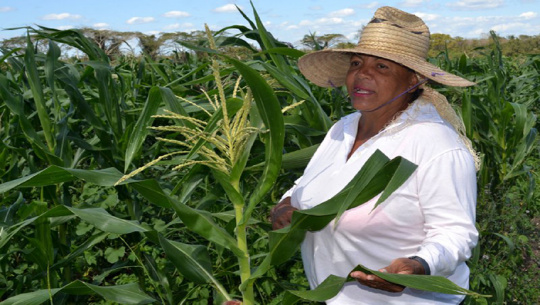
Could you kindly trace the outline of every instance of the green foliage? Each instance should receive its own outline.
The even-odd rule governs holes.
[[[536,283],[540,274],[537,267],[526,268],[522,266],[533,266],[538,257],[537,245],[530,242],[539,226],[534,224],[533,220],[538,214],[537,174],[535,170],[538,163],[538,146],[536,114],[539,100],[538,87],[540,76],[538,68],[539,56],[523,56],[511,58],[505,57],[497,36],[492,32],[493,47],[481,50],[482,57],[472,60],[462,56],[453,60],[448,56],[439,56],[439,65],[448,70],[456,73],[474,77],[478,85],[466,92],[447,92],[457,101],[461,100],[461,108],[468,135],[482,158],[482,167],[478,174],[478,189],[477,220],[481,238],[470,262],[471,270],[471,288],[481,293],[494,295],[496,299],[487,303],[529,304],[529,300],[536,300],[540,298]],[[478,300],[468,300],[468,304],[485,304]]]
[[[0,293],[1,304],[79,303],[168,304],[219,304],[228,299],[254,299],[263,304],[278,304],[290,297],[285,290],[305,291],[308,285],[294,244],[290,243],[294,230],[284,235],[269,234],[268,211],[300,173],[333,121],[352,111],[340,88],[329,89],[314,87],[300,75],[295,61],[304,53],[277,41],[266,29],[254,9],[254,21],[241,11],[249,26],[233,25],[215,33],[216,49],[197,39],[186,39],[193,51],[177,51],[173,57],[122,57],[111,61],[109,54],[77,30],[60,31],[47,28],[30,29],[21,49],[3,50],[0,65]],[[482,235],[471,262],[471,290],[494,295],[495,299],[467,299],[468,304],[494,303],[523,304],[538,299],[538,225],[530,220],[539,218],[536,123],[538,109],[540,58],[536,56],[505,57],[502,45],[493,35],[494,47],[479,49],[477,57],[453,56],[442,48],[433,61],[446,70],[474,78],[478,85],[467,91],[439,88],[461,107],[468,134],[484,161],[479,175],[478,226]],[[215,132],[226,117],[232,120],[246,100],[250,102],[249,123],[255,130],[227,174],[196,164],[177,171],[171,169],[187,160],[201,160],[203,147],[218,151],[213,143],[202,140],[187,153],[161,160],[129,180],[114,185],[125,174],[159,157],[178,150],[171,142],[187,139],[178,131],[165,134],[145,127],[174,125],[194,129],[196,120],[207,122],[209,131]],[[85,58],[67,60],[61,52],[66,45],[79,51]],[[216,96],[224,96],[226,106],[209,115]],[[348,204],[326,214],[329,221],[347,209]],[[166,116],[167,111],[189,117],[192,121]],[[284,244],[290,245],[287,255],[280,256]],[[236,60],[236,53],[240,48],[244,61]],[[309,216],[296,214],[308,224]],[[226,31],[239,33],[227,37]],[[158,136],[170,141],[157,141]]]

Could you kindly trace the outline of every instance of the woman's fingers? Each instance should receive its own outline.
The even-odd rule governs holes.
[[[275,230],[285,227],[290,224],[292,217],[293,212],[298,209],[292,207],[290,197],[284,199],[273,208],[272,207],[271,214],[272,228]]]

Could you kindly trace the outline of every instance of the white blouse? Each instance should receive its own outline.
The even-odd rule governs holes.
[[[460,286],[468,288],[469,269],[465,263],[478,240],[478,233],[475,227],[476,175],[473,158],[452,127],[441,119],[434,106],[420,98],[380,133],[363,144],[347,159],[356,135],[360,113],[354,113],[344,117],[332,127],[309,163],[303,175],[284,196],[291,196],[292,206],[301,209],[308,209],[331,198],[346,186],[377,148],[390,158],[401,156],[418,165],[412,176],[384,202],[370,213],[379,196],[358,207],[346,211],[341,217],[337,225],[333,221],[321,231],[308,232],[301,248],[305,272],[313,289],[331,274],[345,277],[358,264],[377,270],[390,264],[393,259],[417,255],[428,263],[432,275],[443,275]],[[420,291],[407,288],[402,293],[392,293],[370,288],[355,282],[349,282],[328,304],[457,304],[465,297]]]

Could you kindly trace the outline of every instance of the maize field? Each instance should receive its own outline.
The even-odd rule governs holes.
[[[26,48],[0,50],[0,273],[0,305],[17,304],[222,304],[235,299],[247,304],[315,304],[325,300],[324,295],[304,296],[309,287],[304,275],[295,236],[322,224],[311,219],[311,226],[281,234],[271,231],[269,212],[302,171],[329,128],[342,116],[353,111],[342,88],[320,88],[308,82],[300,73],[295,62],[307,51],[292,48],[272,38],[253,8],[253,19],[241,12],[252,28],[234,25],[217,32],[206,31],[208,36],[195,45],[179,41],[187,51],[153,59],[148,56],[111,58],[93,42],[76,30],[29,28]],[[467,132],[483,163],[478,175],[477,225],[482,237],[468,263],[471,268],[470,291],[464,304],[538,304],[540,211],[538,180],[539,153],[536,115],[540,108],[540,55],[503,56],[494,33],[493,44],[472,57],[465,55],[450,58],[445,51],[430,59],[435,65],[478,83],[472,88],[434,87],[446,96],[464,120]],[[406,164],[402,161],[380,159],[388,165],[377,172],[403,179],[407,177]],[[62,46],[72,47],[85,56],[73,59],[62,53]],[[230,52],[231,48],[242,48],[244,56],[240,59]],[[391,186],[382,185],[377,192],[392,192]]]

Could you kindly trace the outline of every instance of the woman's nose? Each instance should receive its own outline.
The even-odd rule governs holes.
[[[367,65],[363,65],[359,67],[358,67],[356,71],[355,72],[355,77],[360,78],[367,78],[371,77],[372,71],[371,67],[370,67]]]

